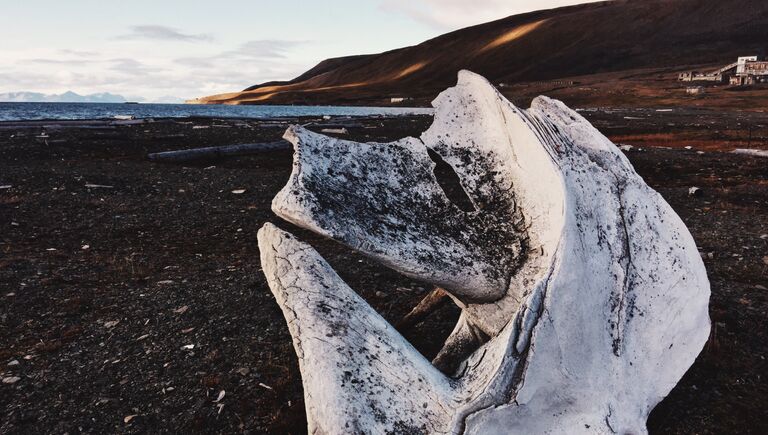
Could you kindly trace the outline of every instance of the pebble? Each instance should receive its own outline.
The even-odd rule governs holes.
[[[376,297],[381,298],[383,298],[382,299],[387,297],[387,294],[381,291],[376,291],[375,293]]]
[[[214,402],[220,402],[224,398],[226,394],[225,390],[221,390],[218,395]]]
[[[185,305],[181,307],[173,310],[174,313],[179,314],[183,314],[189,310],[189,306],[187,305]]]
[[[697,187],[693,186],[694,187],[690,187],[688,192],[689,196],[699,196],[701,193],[701,189]]]
[[[10,367],[16,366],[19,366],[20,364],[21,363],[17,360],[12,360],[6,365]]]
[[[2,379],[2,383],[5,384],[13,384],[21,380],[21,378],[16,376],[12,376],[10,377],[6,377]]]

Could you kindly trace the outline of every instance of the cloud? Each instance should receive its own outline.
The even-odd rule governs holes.
[[[59,65],[84,65],[92,62],[90,60],[80,59],[64,59],[42,58],[35,58],[31,59],[26,59],[22,62],[38,64]]]
[[[306,41],[280,40],[251,40],[240,45],[237,49],[224,51],[220,53],[203,57],[184,57],[175,59],[174,62],[181,65],[194,68],[206,68],[221,67],[222,64],[231,63],[257,63],[263,65],[268,62],[287,58],[287,54],[291,49],[306,43]]]
[[[89,58],[98,57],[99,53],[92,51],[75,50],[69,49],[61,49],[57,51],[61,54],[68,55],[76,57],[82,57]]]
[[[229,56],[242,57],[251,59],[268,58],[285,58],[288,51],[297,46],[304,44],[304,41],[278,40],[252,40],[243,44],[236,50],[225,52],[224,55]]]
[[[407,16],[414,20],[443,31],[452,30],[499,19],[512,15],[526,12],[575,4],[592,2],[597,0],[526,0],[513,2],[508,0],[476,0],[472,1],[460,0],[380,0],[380,8],[388,12]]]
[[[239,44],[206,46],[204,50],[194,44],[184,47],[173,46],[153,47],[153,42],[148,40],[134,46],[126,46],[110,39],[96,50],[88,52],[91,48],[76,47],[72,50],[46,47],[33,50],[10,50],[0,47],[0,92],[32,91],[50,94],[59,94],[69,90],[82,94],[108,92],[125,96],[132,101],[173,101],[168,95],[176,96],[184,99],[240,90],[257,83],[294,77],[307,69],[310,62],[295,60],[294,51],[310,42],[276,39],[246,41]],[[106,53],[122,53],[110,56]]]
[[[177,29],[170,27],[158,25],[140,25],[130,27],[131,32],[117,37],[115,39],[139,39],[160,40],[190,42],[209,42],[213,40],[212,34],[189,34],[183,33]]]
[[[130,74],[146,74],[161,71],[161,68],[149,66],[132,58],[116,58],[108,60],[111,64],[110,69],[114,71]]]

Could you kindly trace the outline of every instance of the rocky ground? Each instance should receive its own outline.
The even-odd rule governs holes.
[[[52,127],[0,124],[0,428],[0,433],[137,433],[141,432],[268,433],[302,433],[306,431],[300,375],[285,323],[261,273],[255,233],[265,221],[274,222],[313,244],[346,281],[391,322],[397,322],[431,287],[409,280],[344,248],[280,221],[270,212],[270,200],[286,181],[291,167],[291,151],[271,151],[252,156],[174,164],[148,162],[146,153],[174,149],[276,140],[288,121],[185,119],[111,125]],[[712,125],[700,122],[702,113],[695,112],[670,122],[654,111],[641,122],[624,113],[584,113],[618,142],[637,145],[626,152],[641,175],[668,200],[692,230],[711,277],[713,333],[705,350],[672,394],[654,410],[648,424],[651,433],[768,433],[766,362],[768,334],[768,159],[715,151],[746,146],[762,148],[758,115],[713,116]],[[352,139],[383,141],[420,133],[431,122],[427,116],[395,119],[301,119],[316,129],[346,125]],[[427,357],[434,355],[457,318],[457,309],[448,306],[405,334]]]

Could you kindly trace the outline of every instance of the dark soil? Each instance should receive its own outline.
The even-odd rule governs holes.
[[[270,200],[285,183],[291,168],[291,151],[272,151],[253,156],[176,165],[147,162],[146,153],[163,150],[276,140],[283,133],[285,122],[195,119],[179,121],[165,120],[111,128],[47,129],[48,138],[37,138],[43,127],[17,128],[0,125],[0,378],[20,378],[17,382],[0,384],[0,433],[239,433],[301,433],[306,431],[300,374],[285,323],[260,271],[256,232],[265,221],[273,222],[314,245],[349,284],[391,322],[396,322],[431,289],[380,266],[347,249],[277,219],[270,211]],[[689,226],[703,254],[711,278],[713,334],[708,345],[684,379],[654,411],[648,423],[651,433],[768,433],[766,362],[768,341],[768,159],[724,153],[646,148],[627,152],[640,174],[670,202]],[[431,121],[426,117],[329,121],[325,123],[351,123],[349,138],[357,140],[389,140],[421,132]],[[405,335],[429,358],[434,355],[453,326],[459,311],[448,305]],[[689,196],[691,186],[701,187],[700,195]],[[620,129],[610,133],[636,134]]]

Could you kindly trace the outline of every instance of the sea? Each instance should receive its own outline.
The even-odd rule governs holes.
[[[434,110],[426,108],[378,107],[274,105],[246,105],[236,106],[214,105],[174,104],[77,103],[32,103],[0,102],[0,121],[105,119],[117,117],[131,116],[138,119],[147,118],[173,118],[196,117],[227,118],[263,118],[317,116],[354,116],[432,114]]]

